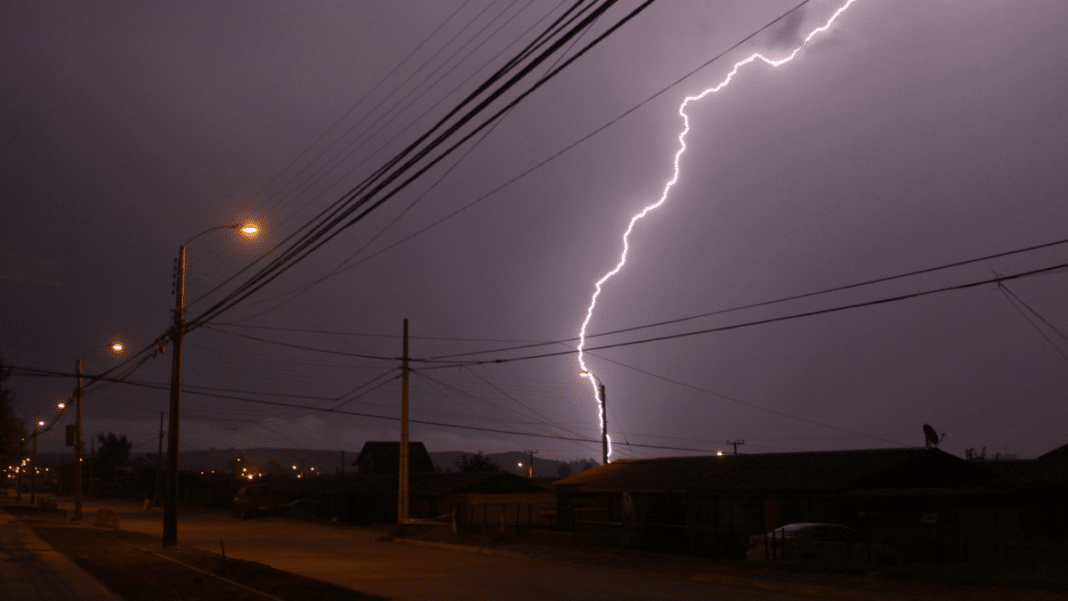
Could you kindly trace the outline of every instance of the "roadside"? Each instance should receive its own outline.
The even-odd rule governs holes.
[[[181,545],[160,549],[159,538],[135,532],[64,526],[55,527],[40,526],[33,529],[49,545],[73,559],[78,565],[116,592],[126,601],[154,601],[164,599],[197,599],[201,601],[296,601],[308,599],[327,601],[377,601],[385,599],[276,569],[259,563],[236,559],[225,559],[219,555]]]
[[[71,525],[62,509],[10,504],[0,509],[0,523],[6,540],[18,532],[24,550],[6,554],[0,564],[3,598],[67,601],[150,601],[172,599],[197,599],[201,601],[297,601],[311,598],[326,601],[379,601],[385,598],[276,569],[260,563],[230,558],[184,545],[162,548],[160,538],[139,532],[93,527],[93,512],[86,512],[84,524]]]
[[[717,585],[738,591],[736,598],[756,598],[742,591],[836,599],[940,599],[970,601],[1068,599],[1062,574],[1057,583],[1038,573],[1021,580],[1019,573],[1004,574],[965,568],[939,568],[927,573],[918,568],[872,571],[873,566],[762,566],[744,562],[726,563],[697,558],[561,544],[538,544],[536,537],[482,536],[451,533],[448,528],[407,528],[405,533],[384,527],[371,529],[314,520],[305,521],[275,517],[241,521],[221,511],[196,507],[182,507],[179,540],[187,546],[217,555],[223,537],[227,556],[253,560],[293,573],[399,599],[440,599],[443,590],[466,591],[468,598],[549,598],[562,592],[576,593],[589,582],[611,579],[614,593],[598,589],[567,598],[634,598],[640,587],[677,590],[678,598],[690,598],[695,590],[713,591]],[[131,501],[96,501],[86,508],[109,508],[121,514],[122,528],[144,534],[159,548],[160,510],[144,509]],[[509,582],[531,582],[523,592],[509,590]]]
[[[926,599],[974,601],[1068,600],[1068,575],[1036,571],[1000,571],[968,566],[916,566],[894,567],[863,565],[849,566],[809,564],[767,564],[752,562],[724,562],[684,556],[573,545],[539,544],[535,537],[515,537],[507,535],[483,536],[452,532],[446,527],[418,527],[392,528],[390,539],[397,543],[439,547],[443,549],[493,554],[504,557],[524,557],[535,560],[588,566],[592,568],[653,573],[661,577],[688,580],[754,590],[774,591],[802,596],[831,599]]]
[[[69,558],[52,548],[38,537],[29,527],[14,516],[0,508],[0,599],[32,599],[36,601],[123,601],[118,596],[72,562]]]

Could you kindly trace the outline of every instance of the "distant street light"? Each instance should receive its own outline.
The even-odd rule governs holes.
[[[31,482],[30,501],[31,505],[35,505],[35,490],[37,467],[38,436],[43,433],[51,430],[62,414],[66,406],[64,402],[60,402],[55,405],[60,411],[53,420],[52,424],[43,430],[39,429],[47,424],[40,419],[41,408],[35,412],[33,440],[33,452],[31,466]]]
[[[72,521],[82,520],[82,456],[84,449],[82,434],[82,388],[83,360],[85,356],[94,351],[107,348],[117,354],[121,353],[124,347],[120,342],[113,342],[94,347],[84,352],[78,359],[76,364],[77,374],[77,384],[74,394],[74,400],[76,404],[75,445],[75,500]]]
[[[182,340],[185,326],[184,317],[185,309],[184,305],[186,262],[186,248],[191,242],[212,231],[227,229],[238,231],[250,236],[256,234],[259,230],[255,225],[241,223],[211,228],[195,236],[180,247],[176,275],[174,323],[170,333],[173,343],[170,408],[168,431],[167,477],[164,504],[162,546],[177,545],[177,518],[178,470]]]

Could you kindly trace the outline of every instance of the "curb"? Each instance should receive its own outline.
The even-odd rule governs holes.
[[[863,590],[771,581],[733,576],[701,573],[684,573],[668,574],[585,564],[538,558],[516,552],[464,545],[438,543],[400,538],[395,538],[392,542],[408,545],[482,554],[492,556],[549,563],[568,566],[608,570],[632,574],[680,580],[684,580],[720,586],[840,601],[918,601],[924,597],[893,595]]]

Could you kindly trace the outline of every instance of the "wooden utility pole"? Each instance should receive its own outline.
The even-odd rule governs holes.
[[[409,429],[408,394],[409,374],[408,361],[409,357],[408,338],[408,320],[405,318],[403,329],[402,381],[401,392],[401,433],[399,451],[398,507],[398,523],[403,524],[407,522],[409,517]]]
[[[729,444],[733,446],[733,454],[737,456],[737,447],[740,445],[744,445],[746,441],[742,440],[737,440],[733,441],[727,441],[726,444]]]

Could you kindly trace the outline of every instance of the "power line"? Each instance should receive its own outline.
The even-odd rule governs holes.
[[[432,159],[414,174],[389,191],[369,208],[352,217],[355,212],[407,172],[523,78],[534,68],[558,50],[560,46],[590,24],[593,17],[603,14],[616,0],[605,0],[594,11],[486,97],[430,142],[420,148],[437,130],[443,127],[455,116],[520,64],[526,53],[535,51],[545,41],[541,37],[508,62],[431,128],[363,181],[321,212],[317,217],[284,240],[270,252],[279,249],[303,229],[311,228],[277,258],[206,311],[195,322],[205,322],[232,307],[308,256],[342,231],[353,225],[410,184],[484,128],[502,115],[500,111],[475,128],[458,142]],[[504,110],[510,109],[563,68],[561,67],[540,80],[506,106]],[[559,27],[584,1],[580,0],[551,25],[550,30]],[[634,12],[619,22],[617,27],[638,13]]]
[[[1006,276],[1001,276],[973,282],[874,300],[776,317],[729,325],[599,346],[586,349],[590,351],[607,349],[675,339],[785,321],[826,314],[857,308],[879,305],[951,291],[960,290],[1048,273],[1068,267],[1068,263],[1037,269]],[[459,362],[437,368],[448,368],[507,363],[526,360],[576,354],[577,350],[572,350],[517,357],[464,362]],[[434,366],[423,369],[435,369]]]
[[[754,308],[767,306],[891,281],[995,259],[1057,246],[1068,243],[1068,238],[1056,241],[1003,252],[903,273],[821,290],[778,298],[695,315],[589,335],[587,339],[595,338],[668,325]],[[433,359],[443,359],[524,349],[571,342],[579,339],[575,337],[557,341],[541,342],[518,346],[437,356]]]
[[[1013,307],[1046,341],[1061,357],[1068,361],[1068,356],[1032,319],[1017,303],[1021,304],[1029,311],[1049,326],[1056,332],[1063,337],[1063,335],[1039,314],[1032,309],[999,281],[998,286],[999,291],[1004,295],[1006,299]]]
[[[762,411],[814,425],[865,438],[907,447],[915,446],[904,443],[835,426],[766,407],[718,393],[653,373],[643,369],[597,355],[592,355],[600,359],[670,383],[734,403]]]
[[[341,269],[331,275],[353,268],[419,236],[429,230],[454,217],[508,187],[602,132],[645,105],[712,64],[807,4],[811,0],[804,0],[791,9],[774,19],[714,57],[599,127],[554,154],[458,209],[404,238],[386,247],[359,261]]]

